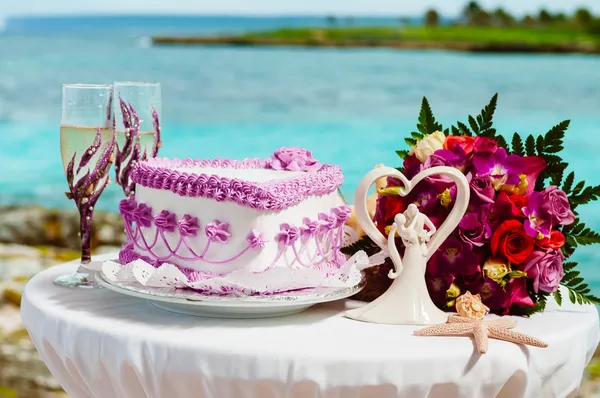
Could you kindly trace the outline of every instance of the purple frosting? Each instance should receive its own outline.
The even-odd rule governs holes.
[[[179,171],[178,168],[222,168],[245,169],[268,169],[273,167],[273,160],[246,159],[242,161],[224,160],[220,159],[210,160],[187,160],[154,158],[136,164],[131,174],[131,178],[134,183],[147,187],[156,189],[169,190],[181,196],[210,198],[219,201],[231,201],[247,207],[263,210],[281,210],[296,205],[310,196],[331,194],[344,182],[341,170],[338,166],[330,165],[322,165],[316,171],[311,168],[304,173],[288,178],[281,178],[265,182],[254,182],[233,178]]]
[[[140,225],[146,227],[150,227],[152,223],[153,219],[152,214],[152,208],[142,203],[138,205],[136,209],[133,212],[133,220]]]
[[[275,239],[281,244],[287,246],[291,246],[297,240],[300,235],[300,232],[298,228],[289,224],[285,223],[280,225],[280,232],[276,235]]]
[[[321,165],[318,161],[312,158],[312,153],[308,150],[297,147],[281,147],[272,155],[272,159],[270,163],[271,168],[277,170],[312,172],[316,172],[320,169]]]
[[[134,197],[129,197],[131,198],[121,200],[119,206],[119,210],[121,214],[124,218],[128,220],[132,220],[133,218],[134,212],[137,207],[137,205],[136,201]]]
[[[220,243],[226,243],[231,235],[229,231],[229,224],[225,222],[221,222],[217,220],[215,220],[207,225],[206,224],[205,231],[206,235],[210,241]]]
[[[320,232],[323,233],[329,232],[331,230],[335,229],[338,225],[338,219],[335,214],[329,213],[319,213],[318,217],[320,226]]]
[[[304,218],[303,221],[303,225],[300,226],[300,230],[302,238],[306,241],[307,240],[317,235],[319,231],[321,226],[319,222],[315,220],[311,220],[308,218]]]
[[[187,214],[185,214],[182,219],[178,223],[179,232],[183,236],[196,236],[198,231],[200,227],[197,217],[193,217]]]
[[[256,249],[263,248],[266,246],[266,242],[258,231],[254,229],[252,229],[250,234],[247,236],[247,240],[249,243],[251,248]]]
[[[170,212],[167,210],[162,210],[154,219],[155,224],[160,230],[164,230],[170,232],[174,232],[177,225],[176,216],[175,214]]]
[[[335,226],[338,227],[343,225],[348,221],[351,216],[352,211],[350,207],[348,206],[340,206],[336,207],[331,210],[334,216],[336,217],[337,221]]]

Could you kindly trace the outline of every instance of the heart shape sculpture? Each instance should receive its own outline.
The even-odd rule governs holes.
[[[470,194],[468,181],[461,171],[451,167],[437,166],[422,171],[409,181],[400,171],[389,167],[376,168],[362,178],[355,193],[355,211],[358,222],[367,235],[371,238],[394,263],[396,271],[391,271],[389,276],[395,280],[390,288],[376,300],[362,307],[347,312],[346,316],[354,319],[376,323],[425,325],[447,321],[447,314],[435,306],[429,295],[425,281],[426,263],[458,225],[467,210]],[[430,220],[413,205],[406,212],[396,215],[390,234],[386,237],[379,231],[369,215],[367,208],[367,199],[369,190],[376,180],[385,177],[393,177],[401,181],[404,187],[399,193],[402,197],[408,195],[419,182],[432,175],[443,175],[448,177],[458,186],[454,205],[450,213],[437,231]],[[404,258],[400,258],[395,242],[399,235],[406,247]],[[424,229],[425,225],[430,230]]]

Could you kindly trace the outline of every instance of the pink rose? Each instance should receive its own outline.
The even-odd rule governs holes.
[[[524,262],[524,270],[527,274],[527,277],[533,280],[533,288],[536,293],[540,290],[547,292],[555,292],[558,288],[560,282],[564,275],[563,264],[564,256],[560,250],[552,249],[545,251],[535,249]]]
[[[298,171],[313,172],[317,171],[321,168],[321,164],[316,160],[312,158],[312,153],[308,150],[297,147],[281,147],[272,155],[271,168],[277,170]]]
[[[554,220],[559,224],[564,225],[568,225],[574,222],[575,217],[573,212],[571,211],[569,202],[565,192],[559,189],[555,186],[549,186],[542,191],[544,207],[552,214]]]

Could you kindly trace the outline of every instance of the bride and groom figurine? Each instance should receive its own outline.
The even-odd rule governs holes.
[[[394,265],[394,269],[389,272],[388,277],[394,280],[388,290],[377,299],[359,308],[347,311],[345,315],[350,318],[371,323],[392,324],[423,325],[445,323],[448,317],[447,313],[439,309],[430,298],[425,279],[427,261],[456,227],[466,211],[469,199],[469,185],[464,175],[455,168],[440,166],[427,169],[419,173],[410,181],[398,170],[387,167],[374,169],[362,179],[355,194],[355,210],[358,221],[365,232],[383,250],[377,257],[389,257]],[[455,203],[448,217],[438,229],[425,214],[421,213],[415,204],[410,204],[405,212],[397,214],[387,237],[381,234],[369,216],[366,205],[368,191],[372,184],[380,178],[389,176],[399,179],[404,185],[403,196],[407,195],[418,182],[431,175],[445,175],[458,185]],[[395,241],[399,237],[405,247],[404,256],[401,258]]]

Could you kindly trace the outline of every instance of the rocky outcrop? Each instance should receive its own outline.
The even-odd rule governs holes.
[[[79,214],[73,210],[51,210],[33,206],[31,207],[10,207],[0,208],[0,242],[34,246],[48,246],[78,250],[80,246],[78,237],[79,225]],[[98,212],[94,214],[92,240],[92,248],[103,245],[118,246],[125,240],[122,218],[119,214]]]

